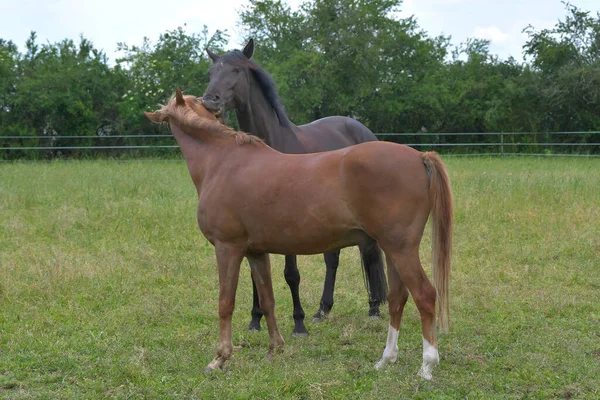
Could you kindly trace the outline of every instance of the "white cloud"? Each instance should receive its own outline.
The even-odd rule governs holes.
[[[510,39],[510,35],[501,31],[497,26],[493,25],[485,27],[476,27],[473,36],[480,38],[489,40],[494,43],[502,43],[507,41]]]

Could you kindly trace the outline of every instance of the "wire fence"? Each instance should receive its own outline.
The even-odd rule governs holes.
[[[520,155],[555,156],[588,156],[600,157],[600,130],[589,132],[550,132],[544,133],[522,132],[449,133],[382,133],[376,134],[379,140],[390,141],[407,145],[423,151],[436,151],[443,154],[455,156],[497,156]],[[71,136],[50,135],[46,136],[0,136],[0,160],[71,158],[97,158],[180,157],[179,147],[171,134],[161,134],[151,135],[141,134],[139,135]]]

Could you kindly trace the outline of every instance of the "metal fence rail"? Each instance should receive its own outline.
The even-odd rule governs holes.
[[[600,131],[588,132],[494,132],[472,133],[465,132],[451,133],[380,133],[375,135],[381,140],[397,142],[422,150],[435,150],[446,155],[494,156],[515,155],[572,156],[600,156]],[[31,158],[126,156],[132,157],[145,156],[179,156],[178,147],[171,133],[153,135],[141,134],[134,135],[84,136],[80,135],[28,136],[0,136],[0,160]]]

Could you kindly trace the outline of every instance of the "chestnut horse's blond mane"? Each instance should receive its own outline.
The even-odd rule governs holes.
[[[197,101],[197,97],[190,95],[183,96],[185,102],[185,106],[181,106],[177,104],[175,93],[169,100],[167,105],[161,105],[161,109],[157,112],[161,114],[163,122],[168,117],[174,118],[184,125],[194,129],[204,130],[213,135],[232,137],[238,145],[263,143],[263,140],[255,136],[241,131],[237,131],[217,121],[201,117],[188,103],[188,101]],[[201,102],[194,107],[204,107]]]

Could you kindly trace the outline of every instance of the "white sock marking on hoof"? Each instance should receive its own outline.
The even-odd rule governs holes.
[[[385,348],[382,357],[380,361],[375,364],[375,369],[380,370],[387,364],[395,363],[397,359],[398,351],[398,346],[397,344],[399,331],[394,328],[390,324],[388,331],[388,335]]]
[[[421,377],[426,380],[432,380],[432,371],[434,367],[439,364],[439,355],[437,350],[430,342],[423,338],[423,364],[418,374]]]

